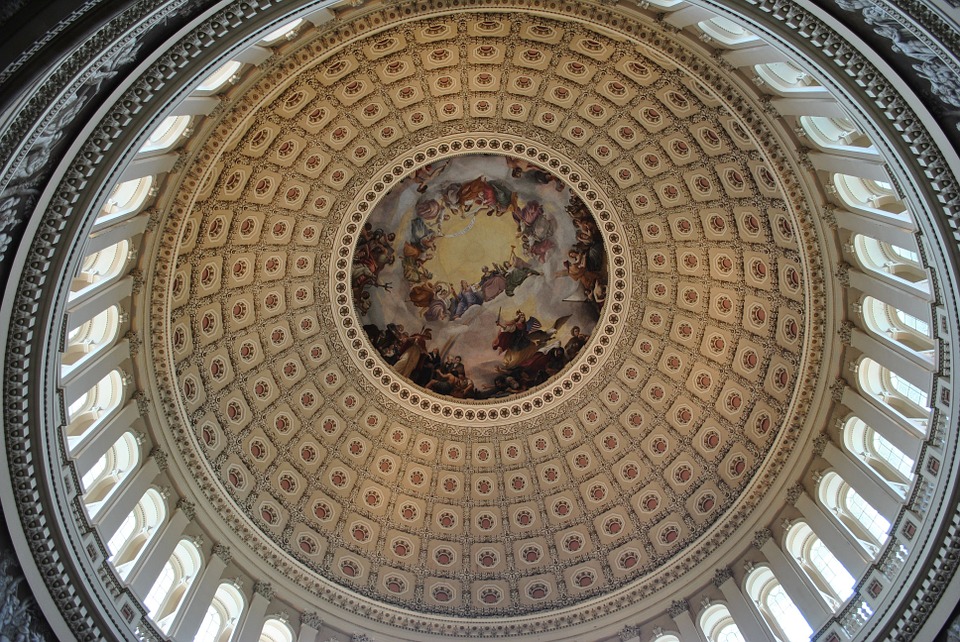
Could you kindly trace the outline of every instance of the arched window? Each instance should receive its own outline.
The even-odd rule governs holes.
[[[651,642],[681,642],[680,638],[676,635],[672,633],[666,633],[660,635],[652,640]]]
[[[881,546],[887,541],[890,523],[881,515],[841,477],[832,470],[823,476],[818,485],[818,496],[824,507],[834,514],[843,527],[874,557],[878,554]]]
[[[142,554],[150,540],[155,535],[166,518],[166,505],[160,493],[154,489],[148,489],[134,509],[126,518],[107,544],[110,554],[110,559],[120,578],[125,578]]]
[[[153,176],[146,176],[117,184],[112,191],[96,220],[94,225],[101,225],[109,221],[116,221],[140,210],[150,195],[154,180]]]
[[[858,379],[860,387],[866,394],[875,399],[883,406],[892,410],[895,415],[902,417],[925,433],[931,410],[927,393],[870,358],[862,358],[857,366]]]
[[[235,81],[237,76],[243,65],[240,61],[228,61],[212,73],[197,87],[197,91],[207,93],[216,93],[223,89],[229,84]]]
[[[276,618],[268,618],[265,622],[258,642],[293,642],[294,638],[293,633],[289,626],[284,622]]]
[[[935,354],[933,341],[929,334],[930,329],[928,323],[875,298],[868,296],[863,299],[861,306],[864,322],[867,328],[883,340],[899,345],[911,353],[916,354],[932,362]]]
[[[179,116],[171,116],[163,120],[151,134],[138,152],[145,154],[150,153],[166,152],[178,146],[188,134],[191,118],[189,114]]]
[[[777,638],[790,642],[809,642],[813,631],[771,570],[767,567],[758,567],[749,574],[746,581],[747,592],[757,606],[766,622]]]
[[[279,43],[280,41],[289,39],[295,36],[299,28],[304,22],[303,18],[298,18],[283,25],[264,36],[260,42],[265,45],[273,45]]]
[[[244,607],[244,598],[237,588],[230,582],[223,582],[219,586],[200,626],[193,642],[230,642]]]
[[[930,291],[926,273],[919,261],[919,254],[908,249],[892,245],[863,235],[858,234],[853,236],[853,245],[854,253],[864,269],[886,276],[890,275],[894,281],[904,282],[924,291]]]
[[[202,557],[195,544],[183,538],[177,545],[143,603],[160,630],[166,633],[173,621],[187,591],[201,569]]]
[[[83,500],[91,517],[95,516],[106,502],[121,485],[124,480],[135,470],[140,461],[140,452],[139,443],[132,433],[128,432],[121,436],[100,459],[83,475],[82,482],[85,492]]]
[[[786,536],[786,548],[831,607],[835,613],[844,601],[852,595],[856,581],[820,539],[805,522],[799,522],[791,527]]]
[[[715,603],[707,607],[701,614],[699,619],[700,627],[707,639],[711,642],[746,642],[725,604]]]
[[[121,321],[121,311],[119,306],[113,305],[102,311],[93,318],[72,329],[67,335],[67,345],[61,357],[61,376],[64,376],[111,345],[118,335]]]
[[[912,223],[912,218],[904,205],[897,197],[891,185],[886,182],[863,178],[856,176],[838,173],[833,175],[833,186],[836,190],[837,195],[844,204],[852,210],[884,215],[905,222]]]
[[[798,120],[801,127],[811,142],[824,149],[834,149],[848,147],[867,149],[873,148],[872,143],[868,137],[862,133],[852,121],[847,118],[812,116],[800,116]]]
[[[94,426],[109,415],[114,409],[118,408],[123,398],[123,378],[120,370],[115,370],[109,373],[89,390],[68,406],[67,414],[67,427],[66,431],[69,448],[73,448],[89,434]]]
[[[815,91],[824,91],[821,85],[811,76],[807,72],[788,62],[774,62],[755,65],[754,69],[758,77],[775,93],[783,95]]]
[[[112,245],[85,257],[81,264],[80,270],[71,283],[68,299],[73,300],[86,293],[113,280],[121,274],[128,261],[130,250],[130,243],[126,240],[122,240]]]
[[[843,442],[845,449],[862,462],[881,480],[887,484],[903,498],[914,478],[913,468],[915,462],[855,415],[848,419],[843,428]]]
[[[739,46],[747,43],[760,41],[757,36],[742,26],[728,19],[719,16],[711,19],[700,22],[698,26],[703,33],[722,44],[729,46]]]

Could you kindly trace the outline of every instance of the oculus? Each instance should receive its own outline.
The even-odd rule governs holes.
[[[504,155],[468,154],[422,166],[381,198],[363,226],[354,247],[351,274],[352,301],[371,344],[397,375],[438,395],[456,399],[496,399],[512,397],[549,381],[579,355],[597,324],[607,296],[607,253],[598,224],[580,198],[557,176],[528,161]]]

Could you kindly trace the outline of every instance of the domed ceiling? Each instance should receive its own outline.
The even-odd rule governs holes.
[[[483,10],[439,2],[389,5],[349,19],[287,52],[221,114],[158,230],[151,313],[153,369],[180,455],[218,512],[260,557],[306,591],[330,600],[339,595],[425,614],[471,618],[539,613],[593,600],[579,617],[623,607],[666,586],[723,546],[777,485],[813,400],[821,366],[826,303],[817,237],[800,185],[765,118],[716,64],[686,47],[664,25],[628,23],[587,5]]]

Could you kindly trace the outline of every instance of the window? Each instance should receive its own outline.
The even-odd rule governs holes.
[[[116,408],[118,408],[123,398],[123,378],[119,370],[114,370],[104,377],[93,387],[68,406],[67,415],[68,424],[66,431],[69,447],[73,448],[92,432],[93,426],[97,425]]]
[[[915,252],[883,242],[857,233],[853,238],[853,250],[862,267],[867,271],[891,276],[895,282],[907,283],[923,291],[930,291],[926,273],[919,261],[919,255]],[[904,257],[916,257],[915,261]]]
[[[822,148],[833,149],[847,147],[854,147],[866,149],[872,148],[872,143],[857,127],[849,118],[837,118],[814,116],[801,116],[798,120],[801,127],[811,142]]]
[[[97,514],[106,502],[121,485],[124,480],[135,470],[140,461],[140,453],[139,444],[133,434],[129,432],[119,438],[82,479],[82,483],[85,489],[84,502],[91,517]]]
[[[294,638],[291,629],[287,624],[276,618],[268,618],[265,622],[258,642],[293,642]]]
[[[183,539],[177,545],[143,603],[151,617],[162,632],[168,632],[186,593],[201,568],[202,558],[198,549],[191,541]]]
[[[897,197],[889,182],[878,181],[845,174],[833,174],[833,185],[841,202],[852,210],[890,217],[902,222],[912,222],[912,218],[901,201]]]
[[[745,44],[751,42],[759,41],[758,37],[740,25],[728,19],[721,17],[717,17],[701,22],[698,25],[702,32],[711,38],[727,46],[736,46]]]
[[[231,583],[223,581],[219,586],[195,637],[193,642],[229,642],[232,638],[244,606],[244,598],[237,588]]]
[[[110,554],[109,558],[121,578],[126,578],[132,568],[137,562],[148,544],[166,518],[166,505],[160,494],[154,489],[149,489],[127,517],[107,544]]]
[[[285,24],[264,36],[260,43],[267,45],[273,45],[284,39],[288,39],[296,35],[297,29],[305,22],[301,17]]]
[[[119,334],[121,318],[121,312],[119,306],[113,305],[102,311],[92,319],[81,324],[70,331],[67,336],[67,346],[61,356],[61,377],[75,370],[81,364],[88,361],[103,350],[110,346]]]
[[[130,249],[130,243],[126,240],[122,240],[117,243],[85,257],[81,265],[80,271],[70,284],[69,300],[73,300],[111,281],[116,277],[120,275],[128,260]]]
[[[242,63],[238,61],[228,61],[216,70],[209,76],[197,87],[197,91],[213,93],[220,91],[228,84],[235,81],[235,77],[242,67]]]
[[[143,153],[165,152],[172,149],[189,134],[189,127],[191,119],[191,115],[169,116],[153,131],[139,151]]]
[[[765,83],[775,93],[783,95],[793,93],[817,91],[824,91],[822,87],[815,79],[802,69],[788,62],[761,63],[754,67],[757,77]]]
[[[913,473],[914,461],[864,422],[854,415],[844,424],[843,435],[845,449],[862,462],[868,469],[904,498],[914,477]]]
[[[747,592],[759,609],[763,618],[776,636],[789,642],[809,642],[813,631],[770,569],[766,567],[760,567],[751,572],[746,581]]]
[[[709,605],[701,614],[699,620],[701,629],[706,637],[711,642],[746,642],[735,623],[726,605],[721,603]]]
[[[862,391],[877,401],[880,405],[893,411],[893,416],[903,418],[924,433],[932,410],[927,405],[929,396],[921,389],[869,358],[864,358],[857,364],[858,382]]]
[[[150,195],[154,180],[152,176],[141,177],[117,184],[112,191],[95,222],[98,225],[108,221],[115,221],[137,211],[143,206]]]
[[[922,320],[873,297],[868,296],[863,298],[861,305],[862,314],[865,326],[880,339],[891,343],[906,350],[910,354],[916,354],[926,359],[932,363],[934,358],[934,343],[929,334],[929,324]]]
[[[879,553],[879,548],[886,542],[891,524],[868,503],[844,480],[835,471],[830,471],[821,478],[818,487],[818,496],[824,507],[834,514],[843,527],[874,557]]]
[[[786,548],[812,583],[823,596],[835,613],[842,604],[853,592],[855,580],[820,539],[805,522],[799,522],[791,527],[786,536]]]

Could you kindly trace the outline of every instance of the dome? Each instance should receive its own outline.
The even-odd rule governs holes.
[[[77,637],[189,640],[429,640],[521,638],[548,640],[910,640],[947,622],[955,562],[932,563],[955,543],[950,525],[956,489],[950,339],[957,326],[951,226],[954,154],[914,93],[883,79],[884,59],[846,43],[843,26],[800,9],[733,12],[723,4],[437,0],[223,6],[203,12],[168,4],[134,22],[170,41],[117,36],[117,48],[25,140],[19,168],[38,176],[56,146],[76,140],[43,192],[27,182],[5,207],[35,212],[15,254],[9,298],[6,402],[8,527],[31,590],[57,632],[68,623]],[[94,115],[89,96],[112,92]],[[904,599],[914,585],[927,606]]]

